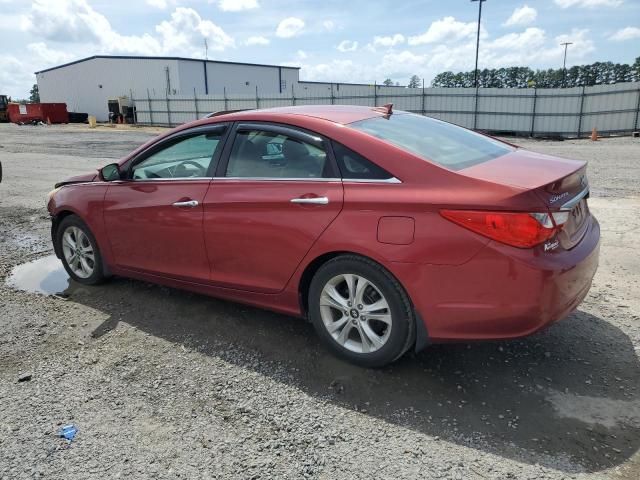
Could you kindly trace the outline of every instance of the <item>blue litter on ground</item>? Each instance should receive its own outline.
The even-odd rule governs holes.
[[[72,441],[75,437],[78,431],[78,429],[72,424],[68,425],[66,425],[61,428],[58,435],[63,438],[68,439],[66,440]]]

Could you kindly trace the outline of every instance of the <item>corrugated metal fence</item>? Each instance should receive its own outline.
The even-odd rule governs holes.
[[[320,104],[343,104],[372,106],[393,103],[395,108],[434,117],[466,127],[484,131],[518,135],[579,137],[588,134],[594,127],[603,135],[630,133],[639,129],[640,99],[640,83],[619,83],[621,84],[557,89],[442,88],[409,88],[403,89],[361,85],[315,85],[279,94],[231,95],[171,95],[167,96],[135,95],[137,124],[173,126],[200,118],[209,113],[222,110],[265,108],[281,106]]]

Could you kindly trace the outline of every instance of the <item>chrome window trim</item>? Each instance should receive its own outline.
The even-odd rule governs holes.
[[[252,181],[305,181],[320,182],[365,183],[394,184],[398,184],[403,183],[395,177],[388,179],[353,179],[331,178],[316,178],[312,177],[308,178],[304,177],[296,178],[263,177],[262,177],[214,177],[214,180]]]
[[[366,183],[399,184],[403,182],[395,177],[390,177],[392,178],[384,179],[343,179],[343,183],[347,183],[351,182],[356,183]]]
[[[574,197],[570,200],[563,204],[560,208],[561,211],[569,211],[573,209],[589,192],[589,186],[587,186],[580,192]]]
[[[126,183],[137,182],[151,182],[158,181],[162,182],[171,181],[203,181],[201,180],[210,181],[213,177],[170,177],[164,178],[163,178],[129,179],[117,180],[106,183]]]
[[[214,180],[222,180],[245,181],[301,181],[324,182],[339,182],[343,179],[339,178],[323,178],[311,177],[307,178],[303,177],[298,178],[274,177],[214,177]]]

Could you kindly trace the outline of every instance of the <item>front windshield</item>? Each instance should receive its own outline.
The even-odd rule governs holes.
[[[415,154],[427,160],[452,170],[460,170],[493,159],[511,152],[514,148],[496,140],[460,127],[428,117],[407,113],[395,113],[389,116],[372,118],[352,123],[349,126],[391,143]]]

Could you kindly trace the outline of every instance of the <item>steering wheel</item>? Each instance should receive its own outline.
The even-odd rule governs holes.
[[[185,160],[178,165],[174,173],[174,177],[195,177],[204,176],[206,170],[201,164],[194,160]],[[191,165],[197,167],[197,173],[192,170],[185,168],[186,165]]]

